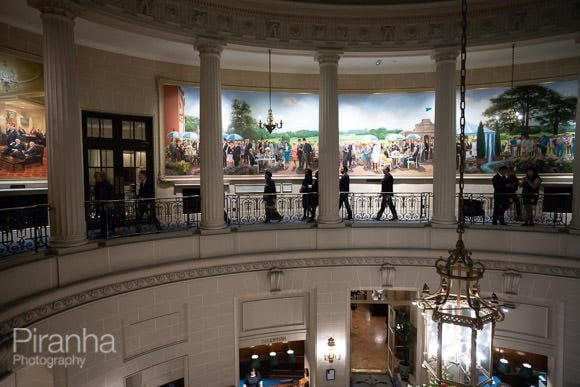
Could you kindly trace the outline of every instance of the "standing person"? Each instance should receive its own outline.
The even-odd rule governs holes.
[[[291,156],[292,148],[287,141],[286,143],[285,141],[283,149],[284,155],[284,168],[285,170],[289,169],[289,167]]]
[[[312,169],[304,169],[305,176],[303,180],[302,179],[302,184],[300,190],[302,194],[303,215],[302,220],[306,220],[310,211],[311,207],[310,202],[310,193],[312,192],[313,184]]]
[[[107,179],[105,172],[101,171],[96,171],[94,174],[95,181],[94,192],[94,197],[96,202],[95,211],[95,217],[98,217],[100,221],[100,225],[101,233],[106,234],[113,231],[114,226],[113,221],[113,203],[109,201],[113,200],[113,186]]]
[[[254,369],[256,368],[251,368],[250,372],[245,376],[244,380],[243,387],[263,387],[263,381],[261,376],[259,372]]]
[[[223,167],[225,168],[227,165],[227,154],[229,147],[229,145],[226,139],[224,137],[222,144],[222,149],[223,155],[222,153],[223,159]]]
[[[522,191],[523,195],[523,202],[525,210],[525,215],[524,219],[525,223],[521,226],[534,226],[534,209],[537,204],[539,194],[539,190],[542,180],[539,176],[534,168],[530,167],[527,171],[526,175],[521,181],[519,185],[523,187]]]
[[[316,171],[311,193],[309,195],[310,197],[309,202],[311,215],[309,221],[310,222],[314,222],[317,206],[318,208],[318,192],[319,184],[318,175],[318,171]]]
[[[291,150],[291,157],[293,164],[293,170],[296,170],[297,166],[298,156],[298,151],[296,143],[292,143]]]
[[[342,174],[339,181],[339,193],[340,191],[339,200],[339,210],[341,210],[343,203],[347,211],[347,220],[352,220],[352,210],[349,201],[350,183],[350,179],[348,173],[348,166],[343,165],[341,172]]]
[[[492,221],[492,225],[497,225],[498,221],[502,225],[506,225],[504,217],[504,214],[507,208],[508,196],[507,178],[506,176],[508,168],[505,165],[498,168],[496,175],[492,178],[492,182],[494,190],[494,205]]]
[[[378,143],[374,143],[372,146],[371,154],[372,168],[374,172],[379,173],[379,166],[381,150],[380,147]]]
[[[143,216],[147,215],[147,222],[155,224],[158,231],[162,229],[159,221],[156,216],[154,185],[152,181],[147,178],[147,171],[144,170],[139,171],[138,177],[140,184],[137,196],[138,199],[136,213],[137,218],[136,227],[137,233],[141,232],[141,225],[143,220]]]
[[[278,212],[276,206],[276,187],[275,182],[272,178],[272,172],[268,170],[264,174],[265,182],[263,199],[265,206],[265,219],[264,223],[268,223],[272,220],[276,220],[280,221],[284,218]]]
[[[240,165],[240,164],[242,149],[239,141],[236,141],[233,146],[233,150],[232,150],[234,166],[237,167]]]
[[[305,138],[303,138],[304,146],[303,144],[302,156],[304,160],[303,164],[305,168],[311,168],[310,158],[312,150],[313,150],[312,146],[309,141],[307,142]]]
[[[392,218],[389,220],[393,221],[398,220],[398,216],[393,202],[393,191],[394,179],[390,172],[390,168],[388,167],[383,168],[384,177],[381,184],[381,193],[382,197],[381,206],[379,211],[375,219],[380,221],[387,204],[392,214]]]
[[[507,178],[506,182],[508,194],[508,200],[507,207],[509,207],[513,202],[515,207],[516,213],[516,218],[518,221],[521,220],[522,213],[521,212],[521,205],[517,193],[516,193],[519,187],[519,182],[516,173],[515,167],[508,168]]]
[[[297,156],[299,164],[298,169],[302,169],[304,168],[303,149],[304,144],[303,144],[301,139],[299,137],[298,139],[297,152]]]

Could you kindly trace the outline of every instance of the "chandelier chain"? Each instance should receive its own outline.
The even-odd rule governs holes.
[[[272,84],[271,65],[271,49],[268,50],[269,54],[269,107],[271,110],[271,101],[272,88]]]
[[[465,149],[465,111],[466,75],[466,56],[467,34],[467,0],[462,0],[462,5],[461,9],[462,17],[462,33],[461,37],[460,72],[460,149],[459,178],[459,206],[458,233],[461,235],[464,231],[465,222],[464,211],[464,200],[463,196],[464,190]]]

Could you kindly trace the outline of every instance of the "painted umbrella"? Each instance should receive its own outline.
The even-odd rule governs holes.
[[[181,133],[177,131],[173,131],[167,134],[168,139],[169,138],[180,138],[182,137],[182,133]]]
[[[199,139],[199,135],[197,133],[193,132],[188,132],[184,133],[182,138],[187,139]]]
[[[385,140],[390,141],[400,141],[404,139],[404,138],[402,135],[394,133],[393,133],[386,136]]]
[[[407,134],[406,139],[421,139],[421,136],[417,134],[413,133],[412,133],[408,135]]]
[[[226,136],[226,140],[231,141],[240,141],[244,139],[243,137],[238,134],[230,134]]]
[[[378,139],[377,137],[373,135],[367,134],[368,135],[364,135],[359,139],[362,141],[370,142],[373,141],[377,141]]]

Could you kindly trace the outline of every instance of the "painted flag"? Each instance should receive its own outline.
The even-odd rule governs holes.
[[[425,110],[427,112],[431,111],[432,109],[432,107],[426,107]]]

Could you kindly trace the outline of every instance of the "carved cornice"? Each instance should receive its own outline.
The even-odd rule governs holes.
[[[291,259],[271,261],[265,261],[211,266],[164,273],[111,284],[73,294],[39,306],[18,315],[0,324],[0,343],[4,342],[15,327],[24,327],[66,311],[98,300],[139,290],[172,283],[210,277],[259,271],[267,271],[274,267],[282,270],[287,269],[298,269],[314,267],[326,267],[375,266],[379,267],[386,264],[403,267],[413,266],[424,267],[433,267],[436,258],[399,257],[395,258],[375,257],[335,257],[333,258]],[[500,261],[483,261],[487,270],[496,270],[500,271],[513,270],[523,273],[580,279],[580,268],[536,264],[516,263]]]
[[[427,4],[374,6],[370,7],[301,5],[275,0],[263,1],[257,0],[245,2],[232,1],[172,0],[71,0],[85,8],[82,16],[103,23],[103,16],[147,28],[189,37],[200,36],[222,39],[230,43],[256,46],[314,50],[318,47],[336,47],[348,51],[429,50],[439,46],[457,45],[460,37],[459,10],[455,2],[440,2],[435,6]],[[554,0],[549,2],[537,0],[514,0],[506,4],[502,2],[476,1],[470,6],[469,39],[470,46],[501,43],[569,34],[579,31],[580,5],[575,0]]]

